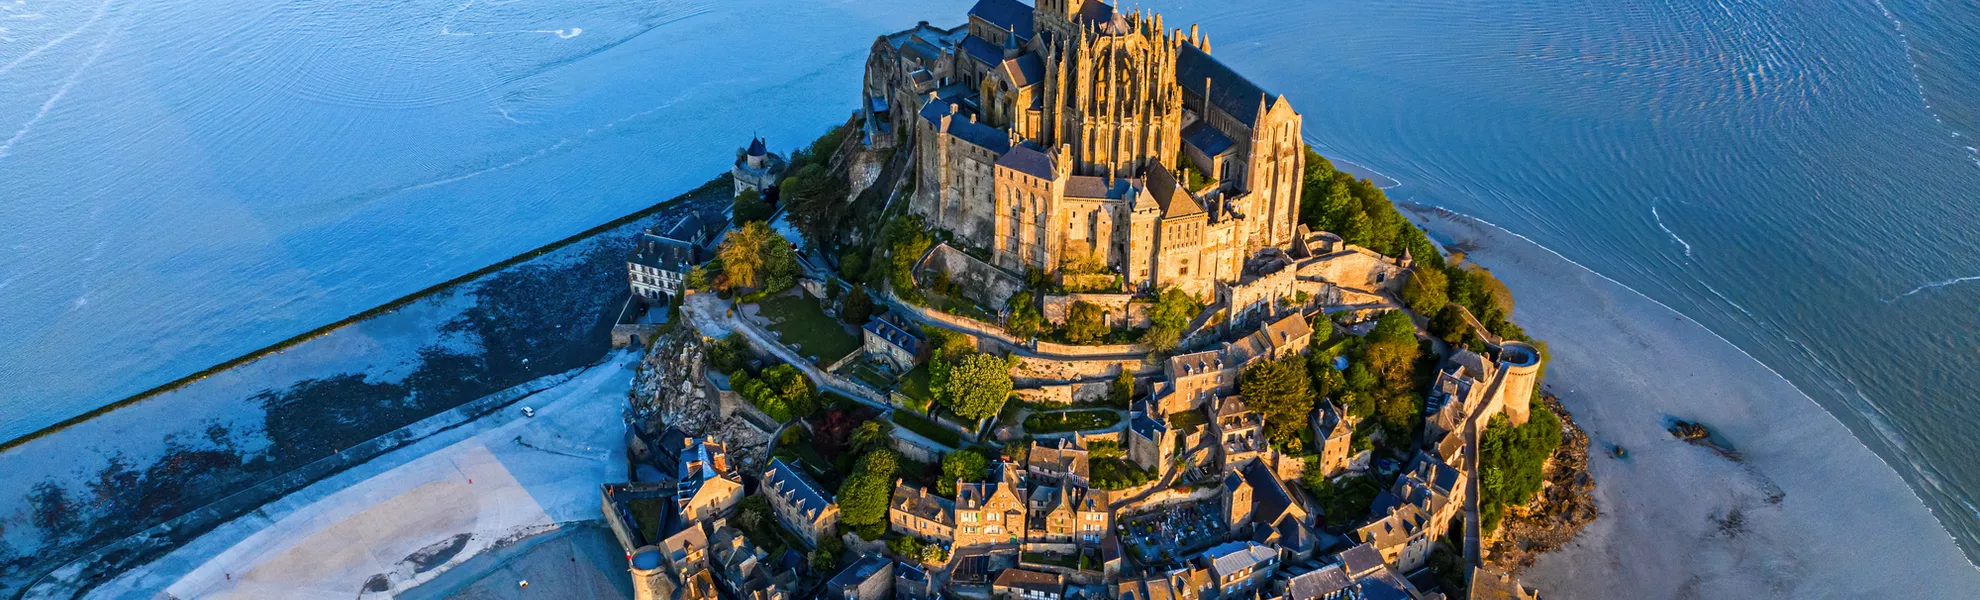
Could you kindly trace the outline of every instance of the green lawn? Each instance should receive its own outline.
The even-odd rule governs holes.
[[[808,357],[816,356],[818,364],[828,364],[837,361],[860,348],[860,338],[847,332],[845,327],[836,320],[825,315],[818,302],[809,296],[800,293],[779,295],[759,302],[760,314],[771,321],[769,329],[780,334],[779,342],[798,345],[800,355]]]
[[[659,533],[660,527],[664,519],[663,512],[672,509],[666,498],[641,498],[627,501],[627,507],[642,535],[648,542],[656,544],[661,541]]]
[[[911,399],[922,402],[932,401],[932,393],[930,389],[930,379],[931,375],[926,364],[916,366],[902,376],[899,380],[899,392]]]
[[[1170,428],[1186,434],[1194,431],[1198,427],[1207,423],[1207,417],[1199,410],[1188,410],[1169,414],[1167,418]]]
[[[1118,423],[1120,417],[1116,411],[1109,409],[1086,410],[1033,414],[1025,419],[1024,426],[1026,432],[1034,434],[1089,430],[1110,427]]]
[[[936,442],[955,448],[961,448],[961,435],[952,430],[941,426],[921,416],[905,411],[895,410],[892,414],[894,423],[899,426]]]

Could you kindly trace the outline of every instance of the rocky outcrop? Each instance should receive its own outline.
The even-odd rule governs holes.
[[[1562,442],[1545,466],[1545,482],[1540,493],[1524,507],[1508,507],[1488,554],[1488,565],[1515,574],[1532,565],[1539,555],[1564,546],[1575,538],[1584,527],[1600,515],[1593,498],[1595,483],[1588,469],[1588,435],[1574,423],[1570,414],[1552,394],[1542,394],[1542,403],[1562,422]]]

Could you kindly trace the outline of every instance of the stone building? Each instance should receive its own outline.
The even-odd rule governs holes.
[[[1239,377],[1244,368],[1262,361],[1279,359],[1301,353],[1310,345],[1313,331],[1302,314],[1296,312],[1280,316],[1261,325],[1257,331],[1217,349],[1173,356],[1165,364],[1166,383],[1157,395],[1161,411],[1165,414],[1184,411],[1206,405],[1213,399],[1236,394]]]
[[[1169,453],[1174,450],[1176,433],[1169,427],[1166,414],[1160,411],[1160,405],[1152,399],[1142,398],[1133,403],[1127,430],[1128,457],[1143,469],[1153,472],[1159,477],[1166,477],[1170,468]]]
[[[1293,241],[1305,157],[1300,116],[1283,96],[1270,94],[1213,58],[1207,36],[1166,27],[1160,15],[1121,12],[1100,0],[1041,0],[1036,9],[1014,0],[981,0],[970,10],[968,24],[949,30],[922,25],[877,39],[868,60],[861,106],[875,144],[912,143],[919,178],[908,208],[969,245],[990,251],[993,263],[1008,270],[1057,272],[1065,265],[1100,265],[1140,290],[1175,286],[1207,298],[1214,282],[1238,279],[1245,260],[1265,248],[1287,246]]]
[[[1218,445],[1224,467],[1228,470],[1236,470],[1261,455],[1266,449],[1263,415],[1249,409],[1241,396],[1225,396],[1214,401],[1213,417],[1209,423]]]
[[[816,547],[820,539],[834,535],[838,521],[839,510],[831,492],[827,491],[800,468],[779,459],[773,459],[763,477],[762,493],[766,496],[779,521],[785,528],[798,534],[806,543]]]
[[[1025,534],[1028,491],[1018,467],[1009,463],[994,464],[988,482],[958,482],[954,508],[956,523],[954,547],[958,550],[981,546],[1014,546],[1022,541]]]
[[[904,326],[893,317],[883,315],[872,319],[862,326],[863,349],[867,354],[886,361],[902,371],[908,370],[925,358],[928,350],[926,341],[912,327]]]
[[[718,215],[688,214],[664,229],[656,228],[643,232],[635,242],[635,250],[628,260],[629,283],[633,295],[648,303],[663,303],[680,294],[690,268],[713,257],[710,244],[725,222]]]
[[[1320,458],[1318,466],[1327,478],[1336,477],[1348,469],[1353,433],[1353,425],[1349,420],[1344,408],[1327,399],[1315,413],[1313,419],[1314,435]]]
[[[866,554],[827,581],[820,597],[838,600],[887,600],[894,596],[894,562],[876,554]]]
[[[724,518],[730,514],[743,497],[743,485],[739,476],[729,463],[725,445],[711,437],[683,437],[676,472],[678,479],[676,501],[678,514],[685,524]]]
[[[1032,542],[1073,542],[1083,544],[1098,544],[1111,527],[1111,513],[1106,492],[1077,485],[1062,484],[1057,486],[1041,486],[1033,488],[1030,493],[1026,540]]]
[[[1089,454],[1080,435],[1076,431],[1071,439],[1036,439],[1027,453],[1026,471],[1031,481],[1041,484],[1086,487],[1090,481]]]
[[[1009,598],[1015,600],[1060,600],[1067,589],[1062,575],[1016,568],[1002,570],[991,585],[991,591],[997,598]]]
[[[1277,550],[1254,542],[1244,541],[1234,541],[1217,545],[1204,552],[1199,560],[1203,567],[1209,569],[1216,582],[1219,595],[1226,598],[1238,597],[1242,594],[1259,588],[1277,572],[1279,557]]]
[[[891,496],[889,515],[890,528],[897,532],[926,540],[953,542],[956,533],[955,508],[953,501],[931,494],[924,488],[903,485],[898,481]]]
[[[755,136],[746,148],[738,149],[736,161],[732,167],[733,194],[740,196],[744,191],[753,190],[767,195],[776,184],[787,165],[783,158],[767,150],[765,139]]]

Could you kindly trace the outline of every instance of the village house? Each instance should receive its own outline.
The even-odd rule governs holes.
[[[1064,439],[1046,439],[1034,441],[1027,455],[1027,471],[1032,481],[1042,484],[1069,485],[1083,487],[1089,484],[1089,454],[1082,439],[1076,431],[1072,438]]]
[[[914,327],[902,325],[893,315],[883,315],[870,319],[862,328],[863,349],[870,356],[886,361],[898,369],[904,371],[911,369],[926,358],[928,349],[926,342]]]
[[[1060,575],[1017,568],[1003,569],[993,582],[991,588],[994,595],[1015,600],[1061,600],[1066,590],[1064,577]]]
[[[1076,542],[1084,544],[1098,544],[1110,528],[1111,521],[1106,492],[1073,485],[1038,486],[1031,489],[1027,531],[1027,540],[1034,542]]]
[[[877,554],[865,554],[828,580],[820,593],[820,597],[838,600],[886,600],[894,596],[895,562]]]
[[[1291,313],[1266,323],[1256,331],[1218,349],[1172,356],[1165,364],[1166,384],[1159,397],[1161,410],[1165,415],[1206,405],[1216,398],[1236,394],[1238,381],[1243,369],[1259,362],[1283,358],[1303,352],[1311,343],[1312,327],[1300,313]]]
[[[1166,477],[1171,466],[1167,456],[1175,447],[1175,434],[1168,425],[1167,415],[1160,412],[1158,403],[1147,397],[1133,401],[1127,431],[1127,457],[1145,470],[1152,472],[1158,477]]]
[[[1227,542],[1210,548],[1198,559],[1203,567],[1208,568],[1215,579],[1219,596],[1230,598],[1257,589],[1276,574],[1279,563],[1279,555],[1276,549],[1252,542]]]
[[[954,542],[956,533],[955,508],[953,501],[931,494],[924,488],[903,485],[898,480],[891,497],[889,515],[890,528],[894,531],[921,539]]]
[[[762,489],[781,524],[804,539],[807,544],[816,547],[821,539],[835,534],[839,510],[832,493],[827,491],[800,468],[787,463],[782,458],[775,458],[764,474]]]
[[[717,580],[733,598],[744,600],[792,600],[799,589],[796,571],[789,569],[781,569],[772,564],[766,552],[746,538],[740,530],[718,521],[709,525],[714,532],[709,536],[711,565],[718,574]]]
[[[983,546],[1017,545],[1025,534],[1026,519],[1027,489],[1015,465],[1008,463],[993,464],[989,482],[959,482],[954,507],[956,519],[955,546],[957,550]]]
[[[1217,589],[1214,577],[1209,569],[1192,565],[1185,568],[1147,574],[1136,578],[1123,578],[1111,586],[1112,597],[1121,600],[1204,600],[1216,597]]]
[[[725,445],[711,437],[682,437],[676,472],[678,479],[676,497],[677,511],[683,522],[692,523],[723,518],[729,515],[743,497],[743,485],[739,475],[730,467]]]
[[[657,228],[644,231],[635,241],[635,250],[628,260],[629,285],[634,296],[649,304],[665,304],[682,292],[687,275],[691,267],[712,258],[711,242],[725,223],[720,216],[689,213],[663,229]]]
[[[1312,421],[1314,436],[1320,459],[1317,466],[1327,478],[1339,476],[1348,469],[1352,444],[1353,428],[1343,408],[1335,404],[1330,400],[1324,400],[1315,412]]]
[[[1217,439],[1222,462],[1226,470],[1235,470],[1260,456],[1266,450],[1263,415],[1249,409],[1241,396],[1224,396],[1213,401],[1214,418],[1210,422],[1213,436]]]

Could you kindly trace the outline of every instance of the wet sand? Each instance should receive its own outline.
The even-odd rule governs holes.
[[[1543,556],[1523,577],[1550,598],[1653,598],[1814,597],[1935,598],[1964,596],[1980,588],[1980,575],[1932,514],[1892,469],[1817,404],[1767,367],[1688,318],[1517,236],[1462,216],[1414,213],[1410,216],[1442,241],[1464,243],[1472,260],[1492,270],[1519,298],[1514,317],[1532,336],[1548,342],[1553,356],[1545,382],[1591,436],[1591,461],[1601,516],[1569,546]],[[1737,451],[1737,460],[1674,438],[1663,429],[1671,417],[1702,422]],[[1607,452],[1615,444],[1628,449],[1626,459]]]

